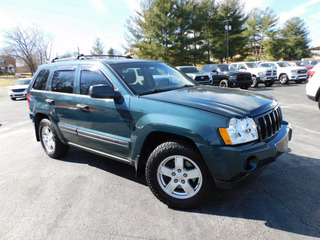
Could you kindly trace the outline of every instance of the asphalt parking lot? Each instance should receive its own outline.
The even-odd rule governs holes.
[[[269,165],[254,182],[238,190],[232,191],[217,191],[211,202],[201,207],[188,211],[179,211],[170,209],[155,198],[147,186],[143,178],[136,179],[133,167],[73,148],[62,160],[55,160],[48,157],[35,139],[33,126],[28,116],[27,100],[11,101],[6,95],[6,89],[0,89],[0,239],[315,239],[320,238],[320,152],[320,112],[316,102],[309,101],[305,94],[305,84],[292,84],[285,86],[276,84],[268,89],[262,86],[252,91],[275,96],[281,105],[284,117],[289,121],[293,129],[293,138],[289,145],[289,151],[280,156],[277,161]]]

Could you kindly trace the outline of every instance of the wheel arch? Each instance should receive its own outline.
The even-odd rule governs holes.
[[[202,158],[202,155],[198,148],[196,144],[191,138],[181,135],[178,134],[161,131],[153,131],[155,132],[150,132],[145,139],[142,145],[140,153],[135,163],[136,174],[137,176],[141,176],[143,174],[148,158],[155,148],[160,145],[160,144],[171,140],[178,141],[182,141],[194,146],[198,153]]]

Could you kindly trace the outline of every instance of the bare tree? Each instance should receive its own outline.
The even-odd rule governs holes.
[[[50,59],[52,46],[53,42],[53,37],[49,35],[44,33],[41,29],[35,26],[31,26],[23,28],[19,26],[17,26],[11,30],[9,30],[4,32],[4,36],[6,45],[5,52],[18,60],[22,60],[29,67],[31,74],[34,74],[39,64],[43,64]]]

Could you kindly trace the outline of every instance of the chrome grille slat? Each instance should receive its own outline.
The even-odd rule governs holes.
[[[281,127],[282,117],[282,113],[280,107],[278,107],[268,112],[255,118],[256,122],[258,125],[259,132],[260,136],[260,140],[263,141],[268,139],[275,135],[279,131]]]

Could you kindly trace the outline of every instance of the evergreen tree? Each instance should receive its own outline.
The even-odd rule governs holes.
[[[223,0],[218,7],[217,15],[213,18],[209,27],[210,37],[212,40],[211,50],[214,58],[219,59],[221,63],[227,56],[227,44],[228,46],[228,52],[230,58],[238,54],[244,55],[247,51],[244,51],[247,41],[243,34],[245,30],[244,24],[247,18],[244,11],[244,4],[239,0]],[[231,26],[231,30],[226,30],[226,25]],[[226,38],[228,33],[228,39]]]
[[[94,45],[92,47],[91,54],[94,55],[102,55],[104,52],[104,47],[100,40],[100,38],[96,38]]]
[[[309,32],[306,26],[305,27],[305,23],[301,18],[297,17],[293,17],[284,23],[283,27],[281,30],[281,37],[283,40],[284,47],[282,49],[282,58],[286,60],[295,60],[300,59],[305,57],[309,57],[310,53],[306,51],[309,47],[310,40],[308,36],[309,36]]]
[[[115,55],[113,47],[112,49],[111,47],[108,51],[108,55]]]
[[[273,10],[268,7],[264,10],[259,9],[255,7],[250,13],[246,22],[247,30],[243,33],[249,39],[250,51],[255,61],[260,60],[262,55],[264,46],[268,40],[270,41],[275,34],[275,27],[279,18],[274,14]],[[274,44],[273,42],[268,44]]]

